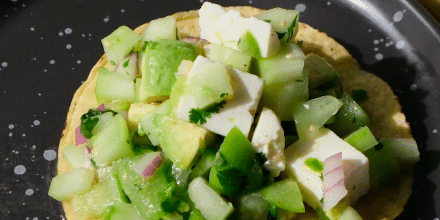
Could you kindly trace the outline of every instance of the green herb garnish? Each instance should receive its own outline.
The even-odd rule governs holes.
[[[288,32],[287,41],[288,42],[290,42],[292,39],[293,35],[293,31],[296,25],[298,17],[299,17],[299,14],[298,14],[293,21],[288,29],[287,34]]]
[[[360,102],[364,101],[367,97],[367,91],[363,89],[353,89],[351,93],[352,98],[357,102],[359,103]]]
[[[302,47],[303,43],[303,41],[301,40],[296,43],[299,47]]]
[[[320,172],[323,171],[323,166],[321,162],[316,158],[306,158],[304,162],[306,166],[310,168],[311,169],[316,172]]]
[[[270,20],[262,20],[265,22],[270,23],[272,21]]]
[[[206,123],[206,118],[208,118],[210,117],[212,113],[218,113],[223,106],[226,102],[226,101],[222,100],[224,101],[219,102],[208,107],[203,109],[195,108],[194,110],[194,108],[189,111],[189,121],[193,123],[202,125],[202,124]]]
[[[248,183],[247,175],[246,175],[241,171],[236,168],[232,168],[230,169],[229,169],[217,171],[217,177],[221,186],[223,187],[223,190],[226,195],[233,196],[233,197],[237,196],[242,192],[243,192],[245,188]]]
[[[110,62],[112,65],[116,65],[116,63],[114,61],[110,60]]]
[[[128,66],[130,59],[127,60],[127,61],[123,63],[123,67],[126,68]]]
[[[99,115],[100,115],[106,112],[113,112],[114,115],[118,114],[117,113],[110,110],[101,111],[99,110],[90,109],[87,113],[83,114],[81,117],[80,134],[85,138],[90,138],[93,136],[92,131],[94,127],[95,127],[99,120],[99,118],[93,117]]]

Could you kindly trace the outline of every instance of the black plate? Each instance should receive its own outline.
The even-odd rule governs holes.
[[[0,156],[1,160],[0,175],[0,219],[62,219],[63,212],[59,203],[47,196],[48,185],[55,172],[57,146],[68,108],[74,92],[86,78],[91,68],[103,53],[100,40],[122,24],[133,28],[149,20],[177,12],[199,8],[202,0],[182,1],[163,0],[159,1],[137,0],[123,1],[111,0],[32,0],[3,0],[0,6]],[[348,0],[283,0],[273,1],[261,0],[231,1],[214,1],[224,5],[249,5],[264,8],[279,6],[301,10],[300,20],[327,33],[346,47],[365,69],[378,75],[389,83],[399,98],[421,152],[421,161],[417,166],[414,192],[400,219],[432,219],[440,217],[440,131],[440,28],[418,4],[412,1]]]

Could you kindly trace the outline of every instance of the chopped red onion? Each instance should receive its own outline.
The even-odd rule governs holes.
[[[136,161],[134,166],[133,167],[134,171],[144,178],[145,179],[151,177],[162,164],[163,162],[163,158],[161,152],[150,152],[152,153],[148,153],[138,160]]]
[[[340,200],[346,196],[348,192],[345,187],[344,182],[344,173],[342,159],[342,152],[333,155],[329,157],[324,160],[323,179],[324,190],[323,199],[323,210],[326,211],[331,208],[335,206]]]
[[[106,109],[105,110],[105,105],[106,104],[102,103],[95,109],[101,111],[105,111]]]
[[[80,133],[80,126],[78,126],[75,130],[75,145],[77,146],[82,144],[87,143],[87,139],[83,137]]]

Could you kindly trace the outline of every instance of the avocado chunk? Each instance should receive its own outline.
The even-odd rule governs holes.
[[[196,48],[191,44],[180,41],[165,39],[148,42],[139,65],[139,70],[142,75],[142,79],[139,91],[139,100],[142,102],[146,102],[163,101],[167,99],[176,80],[176,76],[175,75],[182,60],[187,60],[194,61],[198,54]]]
[[[181,120],[167,115],[155,114],[152,118],[152,124],[156,129],[156,133],[161,147],[166,156],[180,169],[186,169],[190,167],[196,159],[200,156],[200,152],[212,143],[215,137],[213,133],[203,128],[192,123]]]

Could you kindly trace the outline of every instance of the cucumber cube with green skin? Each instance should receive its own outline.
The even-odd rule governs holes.
[[[305,213],[305,208],[302,199],[301,193],[298,184],[292,179],[285,179],[274,183],[262,189],[261,192],[262,197],[271,204],[272,204],[279,208],[292,212],[301,213]]]
[[[136,158],[131,159],[125,158],[112,163],[112,167],[118,174],[122,189],[129,199],[135,208],[141,215],[143,219],[159,219],[164,217],[167,213],[164,209],[163,205],[168,197],[167,192],[172,192],[176,186],[176,185],[171,174],[171,163],[169,160],[165,160],[162,164],[148,180],[144,180],[144,178],[136,173],[132,168],[135,164]]]
[[[261,168],[257,162],[254,150],[249,140],[243,134],[238,127],[234,126],[226,136],[217,153],[214,162],[214,166],[211,168],[209,176],[209,184],[221,193],[229,196],[236,197],[242,194],[255,191],[261,187],[263,180]]]
[[[310,98],[315,98],[326,95],[331,95],[339,98],[342,93],[342,85],[341,81],[340,76],[337,70],[332,67],[326,60],[314,54],[308,54],[304,60],[304,68],[308,71],[309,81],[309,88]]]
[[[326,123],[332,116],[336,114],[342,105],[342,102],[336,98],[332,96],[323,96],[318,98],[313,99],[299,105],[296,110],[294,116],[297,133],[300,140],[305,140],[312,137],[316,131]]]
[[[139,65],[139,70],[142,75],[141,85],[139,91],[139,100],[143,102],[165,101],[169,96],[172,88],[176,80],[176,76],[175,75],[182,60],[187,60],[194,61],[198,54],[195,47],[189,43],[173,40],[160,40],[156,41],[152,41],[148,42],[144,53],[143,53],[141,61]]]
[[[99,120],[97,124],[93,127],[92,131],[92,135],[95,136],[105,128],[110,122],[114,116],[114,113],[112,112],[106,112],[104,113],[96,116],[90,117],[93,118],[98,118]]]
[[[354,131],[360,128],[369,124],[369,117],[356,101],[347,93],[343,93],[340,99],[343,104],[335,116],[335,122],[334,122],[325,126],[334,131],[337,135],[341,137],[345,137]]]
[[[361,220],[363,219],[355,209],[354,209],[350,206],[348,206],[342,213],[339,217],[338,220]]]
[[[55,199],[59,201],[65,201],[69,200],[75,196],[85,193],[90,190],[95,179],[95,172],[92,170],[84,168],[76,168],[78,169],[73,169],[57,175],[52,179],[48,191],[48,195]]]
[[[136,210],[132,204],[121,202],[117,202],[114,206],[114,210],[111,214],[109,220],[120,220],[124,219],[135,220],[143,220],[145,219],[141,217],[140,213]]]
[[[108,126],[107,126],[97,135],[95,140],[93,143],[93,148],[91,154],[93,159],[98,166],[104,166],[109,164],[114,161],[125,157],[129,157],[134,155],[133,149],[132,149],[130,137],[126,121],[120,114],[116,114],[112,119]]]
[[[206,219],[198,209],[194,208],[193,208],[190,213],[188,219],[189,220],[206,220]]]
[[[366,157],[368,158],[369,162],[370,183],[371,189],[378,189],[382,187],[386,187],[386,185],[389,181],[393,181],[394,179],[399,177],[400,174],[399,163],[391,148],[385,145],[379,143],[379,144],[363,152]]]
[[[130,107],[130,102],[118,100],[115,100],[109,103],[104,103],[104,105],[106,110],[110,110],[115,112],[118,113],[121,111],[128,111]]]
[[[198,177],[189,183],[188,192],[190,198],[195,205],[195,208],[197,208],[207,220],[221,220],[225,219],[232,213],[234,209],[231,203],[227,202],[220,196],[218,192],[211,188],[203,178]]]
[[[199,56],[195,61],[193,66],[188,74],[187,83],[189,88],[191,88],[194,99],[198,109],[204,109],[208,107],[218,103],[224,100],[231,100],[234,94],[231,82],[231,78],[228,71],[224,65],[219,63],[215,63],[203,57]]]
[[[414,139],[396,138],[381,138],[380,141],[385,147],[390,148],[393,153],[397,158],[400,163],[404,166],[409,165],[413,165],[420,160],[420,153],[418,149],[416,141]]]
[[[102,217],[106,219],[112,212],[114,208],[115,203],[122,202],[128,202],[121,188],[117,174],[113,171],[111,167],[106,167],[98,170],[99,176],[99,182],[93,186],[89,191],[81,195],[74,197],[71,201],[73,211],[75,216],[77,220],[86,219],[91,219],[95,218]]]
[[[288,42],[292,41],[295,37],[298,31],[298,22],[299,12],[295,10],[289,10],[276,7],[278,8],[273,8],[263,12],[254,16],[258,19],[268,22],[273,26],[278,35],[280,42]]]
[[[280,117],[281,121],[293,121],[293,110],[299,102],[305,102],[309,99],[308,84],[308,73],[303,70],[304,64],[304,55],[299,46],[293,43],[283,44],[278,54],[268,58],[257,59],[251,72],[254,72],[265,81],[263,93],[260,103],[260,107],[266,107],[272,110]]]
[[[214,61],[229,65],[240,70],[245,72],[249,72],[252,57],[244,52],[227,47],[220,44],[212,44],[207,47],[205,47],[205,51],[207,58]]]
[[[162,18],[161,18],[150,21],[149,23],[142,33],[142,40],[145,41],[152,41],[162,39],[166,39],[175,40],[177,39],[177,35],[176,20],[173,16],[167,16]]]
[[[118,28],[109,35],[101,40],[107,59],[111,64],[115,65],[122,61],[133,49],[136,44],[141,40],[141,37],[128,27],[124,26],[121,26]]]
[[[141,103],[141,102],[139,98],[140,88],[142,80],[141,78],[136,78],[135,81],[135,103]]]
[[[196,159],[200,156],[200,152],[202,151],[213,142],[215,135],[204,128],[189,122],[169,116],[160,114],[153,114],[151,121],[152,125],[156,128],[156,134],[162,149],[166,156],[179,168],[185,170],[195,163]]]
[[[63,148],[62,152],[63,156],[67,161],[72,168],[74,169],[83,167],[84,163],[84,153],[86,145],[85,144],[76,146],[75,144],[71,144]]]
[[[172,112],[173,116],[177,114],[177,110],[180,100],[181,97],[186,93],[190,93],[191,91],[187,84],[187,76],[185,75],[179,75],[177,76],[176,77],[176,81],[172,88],[170,95],[170,100],[172,108],[171,112]]]
[[[101,66],[98,71],[97,81],[95,87],[95,93],[96,99],[98,103],[108,103],[114,100],[118,100],[130,102],[135,102],[135,91],[134,84],[133,80],[121,75],[115,73]]]
[[[152,124],[152,116],[156,114],[170,115],[172,109],[170,100],[167,100],[140,118],[138,124],[138,132],[141,136],[146,134],[153,145],[155,146],[159,145],[159,140],[156,133],[156,126]]]
[[[260,51],[259,46],[255,38],[249,30],[246,30],[242,36],[240,38],[237,43],[237,48],[244,53],[256,58],[261,58],[261,54]]]
[[[344,139],[345,141],[360,151],[363,152],[375,146],[379,143],[374,136],[370,130],[367,126],[364,126],[355,131],[345,138]]]
[[[137,53],[132,53],[127,56],[119,63],[118,63],[113,71],[121,75],[133,80],[137,77],[138,73],[138,68]]]
[[[263,198],[259,192],[258,192],[250,194],[246,195],[245,195],[237,199],[237,201],[233,204],[235,205],[237,210],[238,210],[236,219],[247,220],[247,219],[258,220],[267,220],[267,218],[269,211],[269,203],[265,200]]]
[[[213,166],[215,158],[216,152],[215,152],[211,150],[205,150],[196,165],[193,167],[189,176],[189,179],[190,181],[200,176],[206,178],[208,177],[209,171],[212,166]]]

